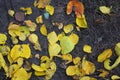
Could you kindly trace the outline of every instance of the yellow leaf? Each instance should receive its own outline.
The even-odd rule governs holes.
[[[11,80],[29,80],[29,76],[27,72],[26,72],[24,68],[21,68],[15,72]]]
[[[67,33],[71,32],[74,28],[72,24],[69,24],[65,26],[64,27],[63,29],[65,33]]]
[[[111,49],[107,49],[105,50],[100,54],[99,55],[97,59],[98,62],[102,62],[111,57],[112,53],[112,50]]]
[[[7,39],[7,36],[4,34],[0,33],[0,44],[5,44]]]
[[[12,22],[11,22],[8,27],[8,30],[15,30],[19,28],[21,26],[16,24],[15,24]]]
[[[101,6],[100,5],[99,10],[104,14],[110,14],[110,13],[112,6],[111,7]]]
[[[120,56],[120,42],[118,43],[117,43],[115,47],[115,51],[118,56]]]
[[[81,58],[80,57],[76,57],[74,58],[73,59],[73,63],[76,64],[80,63]]]
[[[50,61],[49,57],[47,56],[42,56],[41,58],[41,62]]]
[[[35,34],[34,33],[30,34],[30,36],[28,38],[29,41],[34,44],[38,42],[38,36]]]
[[[54,7],[50,5],[46,5],[45,8],[47,12],[51,15],[55,14],[54,13]]]
[[[42,76],[46,75],[45,71],[35,71],[34,75],[35,73],[35,76]]]
[[[109,73],[108,71],[102,69],[98,70],[102,73],[99,74],[99,77],[105,78]]]
[[[36,18],[36,23],[43,23],[42,15],[41,15]]]
[[[119,80],[120,78],[120,76],[116,75],[112,75],[111,78],[113,80]]]
[[[63,54],[62,57],[63,61],[64,60],[72,61],[72,55],[70,54]]]
[[[44,71],[44,70],[41,66],[35,65],[33,62],[32,67],[35,71]]]
[[[5,56],[9,54],[10,52],[10,47],[5,45],[1,46],[0,47],[0,54],[1,52],[3,56]]]
[[[50,43],[48,49],[50,57],[58,55],[61,50],[61,47],[56,43],[55,43],[51,45]]]
[[[83,73],[88,75],[91,74],[95,72],[95,65],[91,62],[86,60],[85,57],[84,57],[82,61],[82,70],[85,72]]]
[[[79,79],[80,80],[96,80],[98,79],[90,77],[88,76],[84,76]]]
[[[77,17],[76,20],[76,24],[81,28],[87,28],[87,23],[84,13],[81,17]]]
[[[27,58],[27,59],[30,58],[31,54],[31,52],[30,48],[28,44],[24,44],[20,45],[14,45],[12,49],[11,50],[10,55],[13,60],[13,61],[18,58],[20,57]]]
[[[74,66],[68,66],[66,70],[66,74],[69,76],[74,76],[76,73],[76,67]]]
[[[24,41],[25,41],[27,36],[23,33],[22,32],[19,36],[19,40]]]
[[[51,45],[57,42],[58,40],[57,33],[56,35],[55,31],[51,32],[47,35],[47,38],[49,42]]]
[[[24,13],[29,15],[32,14],[32,8],[30,7],[26,7],[28,8],[21,7],[20,10],[25,11],[27,11]]]
[[[62,54],[66,54],[70,52],[74,49],[74,43],[68,38],[70,37],[65,36],[60,39],[60,43],[62,51]]]
[[[63,31],[62,33],[58,34],[58,40],[59,40],[66,35],[65,34]]]
[[[93,48],[89,45],[84,45],[83,50],[84,52],[88,53],[92,53],[91,49]]]
[[[47,36],[47,30],[45,24],[44,24],[40,27],[40,31],[42,35]]]
[[[14,10],[8,10],[8,14],[13,17],[15,13]]]
[[[36,7],[37,6],[39,8],[43,8],[48,5],[49,5],[51,0],[38,0],[40,1],[35,2],[37,1],[34,1],[34,6]]]
[[[79,36],[77,34],[74,33],[70,34],[69,39],[70,37],[70,39],[74,44],[75,46],[77,44],[79,40]]]

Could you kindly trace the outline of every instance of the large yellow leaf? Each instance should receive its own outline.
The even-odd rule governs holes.
[[[84,14],[82,15],[81,16],[76,18],[76,24],[81,28],[87,28],[87,22]]]
[[[77,44],[79,40],[79,36],[77,34],[74,33],[70,34],[69,39],[70,37],[70,39],[74,44],[75,46]]]
[[[0,44],[5,44],[6,40],[7,40],[7,36],[4,34],[0,33]]]
[[[55,43],[51,45],[50,43],[48,49],[50,57],[58,55],[61,50],[61,47],[56,43]]]
[[[11,50],[10,55],[13,60],[13,61],[18,58],[20,57],[27,58],[27,59],[30,58],[31,54],[31,52],[30,48],[28,44],[24,44],[20,45],[14,45],[12,49]]]
[[[70,39],[69,37],[65,36],[60,39],[60,43],[62,51],[62,54],[66,54],[70,52],[74,49],[74,44]]]
[[[23,68],[21,68],[15,72],[11,80],[29,80],[29,76],[25,69]]]
[[[97,59],[98,62],[102,62],[111,57],[112,53],[112,50],[111,49],[107,49],[105,50],[100,54],[99,55]]]
[[[47,30],[45,24],[44,24],[40,27],[40,31],[42,35],[47,36]]]
[[[55,14],[54,13],[54,7],[50,5],[46,5],[45,8],[47,12],[51,15]]]
[[[47,38],[50,44],[53,44],[57,42],[58,40],[57,33],[56,35],[55,31],[51,32],[47,35]]]

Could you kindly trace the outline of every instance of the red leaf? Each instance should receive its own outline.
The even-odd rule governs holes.
[[[71,14],[73,5],[73,1],[69,1],[67,5],[67,14]]]

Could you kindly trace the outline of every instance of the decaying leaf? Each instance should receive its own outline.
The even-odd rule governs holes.
[[[31,54],[31,52],[30,48],[28,44],[24,44],[20,45],[14,45],[12,49],[11,50],[10,55],[13,61],[20,57],[27,58],[27,59],[30,58]]]
[[[86,44],[85,46],[84,44],[83,51],[87,53],[92,53],[92,49],[91,51],[92,47],[91,46]]]
[[[100,54],[99,55],[97,59],[98,62],[102,62],[107,59],[111,57],[112,55],[112,50],[111,49],[107,49],[105,50]]]
[[[87,22],[84,14],[80,15],[82,16],[76,18],[76,24],[81,28],[87,28]]]
[[[75,12],[76,16],[81,16],[84,12],[84,7],[83,3],[77,0],[71,0],[73,1],[69,1],[67,5],[67,11],[66,9],[67,14],[71,14],[73,6],[75,8]]]
[[[109,73],[108,71],[102,69],[98,70],[102,73],[99,74],[99,77],[105,78]]]
[[[101,6],[100,5],[99,10],[104,14],[110,14],[110,13],[112,6],[111,7]]]
[[[57,35],[55,31],[51,32],[47,35],[47,38],[48,40],[51,45],[57,42],[58,40],[58,39]]]
[[[36,18],[36,23],[43,23],[42,15],[41,15]]]
[[[45,24],[44,24],[40,27],[40,31],[42,35],[47,36],[47,30]]]
[[[0,54],[1,52],[3,56],[5,56],[10,53],[10,47],[6,45],[2,45],[4,46],[0,46]]]
[[[60,45],[62,50],[62,54],[66,54],[70,52],[74,49],[74,44],[70,39],[69,37],[65,36],[61,38],[60,41]]]
[[[24,8],[26,7],[21,7],[20,10],[25,11],[25,15],[29,15],[32,14],[32,9],[33,8],[29,7]]]
[[[54,7],[50,5],[46,5],[45,8],[46,11],[51,15],[55,14],[54,13]]]
[[[65,26],[64,27],[63,29],[65,33],[67,33],[71,32],[74,28],[72,24],[69,24]]]
[[[1,33],[0,34],[0,44],[5,44],[7,39],[7,36],[5,34]]]

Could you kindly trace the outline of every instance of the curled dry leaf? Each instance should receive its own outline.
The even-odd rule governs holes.
[[[0,44],[5,44],[7,39],[7,36],[5,34],[1,33],[0,34]]]

